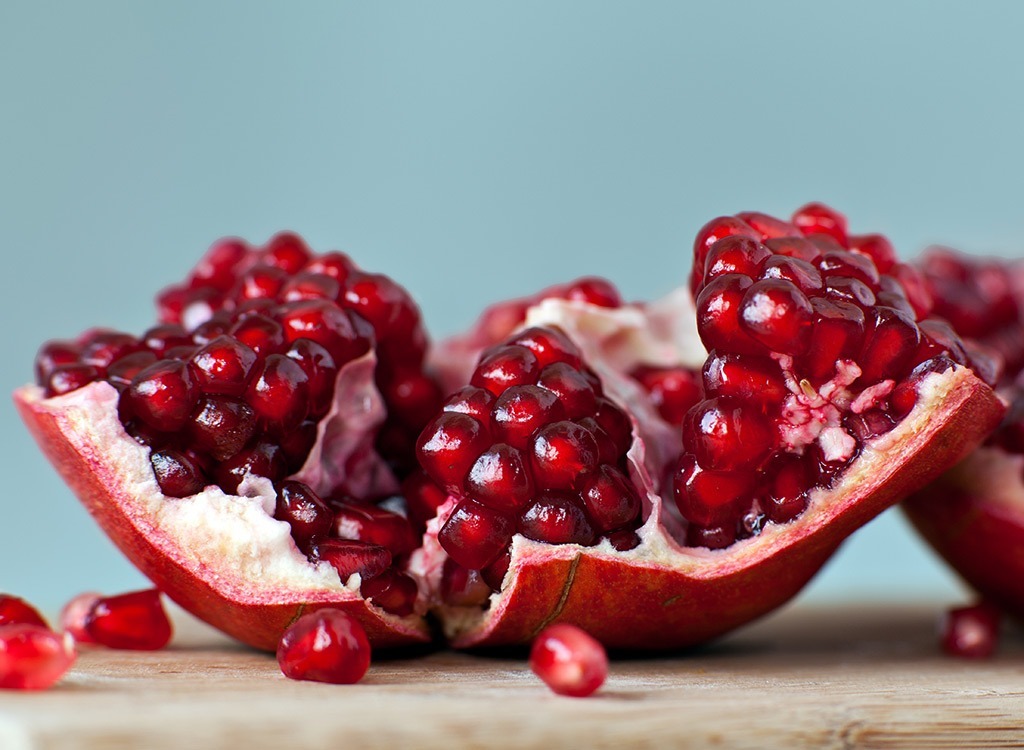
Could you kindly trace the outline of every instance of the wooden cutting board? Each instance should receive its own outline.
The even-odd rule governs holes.
[[[143,748],[154,750],[204,747],[297,749],[302,748],[664,748],[668,747],[901,748],[1024,747],[1024,636],[1006,632],[999,656],[981,663],[950,659],[936,652],[935,621],[941,606],[860,606],[848,604],[830,609],[795,605],[708,648],[682,655],[614,660],[607,684],[591,699],[555,697],[528,671],[523,654],[473,655],[443,651],[378,659],[358,686],[334,686],[287,681],[271,656],[246,650],[182,615],[173,647],[156,654],[87,650],[57,688],[40,694],[0,692],[0,748],[18,750],[41,748]]]

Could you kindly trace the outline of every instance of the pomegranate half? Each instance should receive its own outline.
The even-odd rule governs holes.
[[[697,238],[692,290],[682,289],[650,305],[625,305],[607,283],[587,279],[496,310],[476,330],[438,346],[425,366],[426,340],[412,299],[390,279],[360,271],[342,254],[313,255],[294,235],[280,235],[261,249],[233,241],[215,245],[186,281],[160,295],[161,324],[140,337],[92,331],[77,341],[46,345],[37,360],[37,384],[15,392],[17,407],[43,450],[121,550],[172,599],[209,623],[253,646],[273,651],[284,628],[310,610],[333,607],[360,621],[374,647],[429,640],[426,612],[434,611],[455,646],[528,642],[553,621],[576,624],[610,647],[667,648],[703,642],[769,611],[798,592],[850,533],[969,453],[1002,417],[1003,405],[972,367],[982,368],[918,310],[913,270],[896,263],[883,237],[848,237],[841,215],[810,205],[788,222],[753,213],[713,220]],[[495,410],[500,400],[510,421],[496,434]],[[536,412],[525,393],[551,407]],[[820,329],[834,333],[812,346]]]
[[[968,257],[943,248],[932,248],[918,262],[934,299],[935,309],[970,343],[987,351],[992,361],[1002,366],[997,390],[1011,404],[1005,418],[981,447],[921,491],[907,499],[902,507],[916,528],[933,547],[975,590],[1019,619],[1024,618],[1024,524],[1024,262]]]

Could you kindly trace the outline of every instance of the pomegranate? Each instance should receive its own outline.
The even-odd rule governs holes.
[[[696,240],[696,310],[685,287],[651,304],[625,304],[608,283],[590,278],[490,309],[475,330],[438,345],[429,358],[441,390],[424,368],[425,335],[410,297],[390,280],[359,271],[341,254],[312,255],[294,235],[281,235],[259,250],[232,240],[215,245],[185,282],[160,296],[161,323],[139,338],[103,331],[44,346],[37,360],[37,385],[19,390],[15,402],[44,450],[118,545],[173,600],[223,630],[261,649],[275,648],[284,629],[308,609],[336,608],[361,624],[375,648],[427,639],[426,611],[433,610],[454,646],[529,642],[554,621],[575,624],[607,646],[662,648],[701,643],[769,611],[797,593],[848,534],[974,448],[1002,416],[1003,406],[972,368],[984,369],[980,354],[927,323],[910,268],[897,263],[884,237],[848,235],[843,217],[820,206],[800,210],[792,223],[753,213],[711,221]]]
[[[572,625],[561,623],[547,628],[539,634],[532,645],[529,661],[531,670],[541,678],[554,693],[573,697],[585,697],[594,693],[606,680],[608,669],[608,659],[603,646],[584,631]]]
[[[277,659],[283,674],[291,679],[313,681],[337,684],[352,684],[360,681],[370,666],[371,648],[365,632],[358,622],[342,611],[333,609],[322,609],[303,616],[285,630],[277,649]]]
[[[256,647],[274,649],[284,628],[302,611],[328,605],[351,611],[379,643],[426,641],[427,625],[411,611],[418,587],[404,569],[417,540],[401,511],[377,503],[398,493],[401,479],[411,471],[415,438],[440,401],[440,389],[423,368],[427,341],[417,308],[405,290],[386,277],[361,270],[343,253],[313,254],[297,235],[282,232],[260,248],[232,238],[215,243],[182,283],[165,289],[158,297],[160,322],[139,336],[94,328],[75,340],[47,342],[36,359],[36,384],[17,390],[15,404],[43,450],[120,549],[173,600],[209,623]]]
[[[935,336],[925,309],[914,308],[913,269],[896,262],[889,243],[878,235],[848,235],[844,217],[820,205],[801,209],[791,223],[756,214],[713,220],[696,241],[696,307],[678,291],[656,304],[597,306],[550,297],[528,308],[518,329],[496,342],[489,333],[490,309],[478,329],[439,346],[450,382],[458,372],[461,384],[419,437],[419,460],[432,480],[450,496],[428,527],[421,561],[448,637],[461,646],[527,641],[551,621],[573,622],[608,646],[675,647],[707,640],[764,613],[793,596],[850,533],[973,448],[1002,416],[1003,405],[973,368],[985,373],[985,359],[948,336]],[[647,375],[652,370],[700,373],[682,419],[660,403]],[[480,352],[472,366],[458,355]],[[494,592],[481,605],[482,584]]]
[[[6,594],[0,594],[0,626],[11,624],[25,624],[36,625],[43,628],[49,627],[46,621],[36,609],[22,598]]]
[[[158,650],[167,645],[172,635],[172,626],[161,604],[159,592],[155,588],[108,597],[100,597],[93,601],[85,617],[83,628],[89,642],[117,649],[138,650]]]
[[[943,651],[951,656],[973,659],[990,657],[995,651],[999,640],[1000,614],[998,609],[986,601],[971,606],[955,608],[947,612],[940,623],[940,638]]]
[[[29,623],[0,625],[0,688],[27,690],[39,690],[51,687],[69,670],[76,658],[73,638],[68,633],[58,634],[43,626]]]
[[[1020,619],[1024,619],[1024,563],[1018,551],[1024,546],[1024,262],[971,257],[943,248],[927,250],[917,264],[924,280],[924,291],[932,297],[935,311],[943,316],[951,328],[964,337],[965,346],[990,359],[989,369],[998,373],[997,391],[1011,404],[1005,418],[982,446],[926,488],[908,498],[902,507],[916,528],[961,576],[988,600]]]
[[[71,634],[75,640],[77,644],[92,644],[96,642],[87,629],[86,625],[90,612],[102,595],[95,592],[84,592],[77,595],[64,605],[59,616],[59,621],[61,629]]]

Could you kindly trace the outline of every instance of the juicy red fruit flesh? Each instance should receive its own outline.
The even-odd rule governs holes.
[[[969,364],[957,335],[938,321],[923,320],[925,301],[911,268],[896,262],[890,243],[879,235],[849,235],[845,216],[817,202],[798,209],[789,223],[751,212],[712,220],[697,235],[692,286],[696,299],[698,332],[709,354],[702,373],[703,398],[690,407],[683,421],[683,452],[671,482],[675,500],[688,524],[687,544],[717,548],[759,533],[765,523],[787,523],[803,513],[815,488],[828,487],[858,456],[866,441],[892,430],[914,405],[921,370],[939,370],[927,363],[942,361]]]
[[[71,636],[67,634],[58,634],[40,625],[21,623],[0,625],[0,689],[39,690],[51,687],[68,671],[76,657]]]
[[[336,381],[342,369],[372,349],[378,359],[373,376],[383,398],[387,421],[376,434],[376,449],[400,480],[414,468],[413,442],[440,404],[442,394],[423,366],[427,343],[418,308],[406,291],[385,276],[363,273],[342,253],[313,254],[298,235],[281,232],[259,248],[233,238],[215,243],[183,283],[164,291],[157,300],[162,322],[138,337],[97,328],[76,340],[47,342],[36,359],[36,378],[50,396],[68,393],[102,379],[119,390],[118,415],[128,434],[150,448],[150,463],[162,494],[169,499],[193,496],[213,484],[234,495],[249,475],[270,479],[278,493],[277,518],[289,522],[297,546],[310,557],[321,543],[334,538],[335,512],[310,490],[282,484],[289,475],[302,469],[317,440],[319,425],[334,405]],[[342,572],[351,568],[376,569],[381,554],[363,555],[365,565],[355,565],[352,556],[329,545],[324,550]],[[395,591],[409,589],[402,578]],[[324,490],[347,492],[345,485]]]
[[[159,591],[151,589],[102,598],[94,602],[87,615],[84,628],[93,642],[115,649],[140,650],[160,650],[168,644],[172,635],[172,626],[161,604]]]
[[[369,668],[371,657],[371,648],[365,632],[358,622],[339,610],[324,609],[302,616],[284,632],[277,650],[277,659],[283,674],[290,679],[314,681],[335,684],[353,684],[361,680]]]
[[[951,609],[943,618],[940,624],[941,649],[948,655],[963,658],[974,659],[987,658],[994,653],[998,645],[1001,614],[994,605],[984,602],[970,606]]]
[[[12,595],[0,594],[0,626],[12,624],[25,624],[34,625],[45,628],[49,627],[42,615],[30,604],[23,599]]]
[[[599,378],[583,363],[579,348],[562,332],[554,328],[533,328],[522,331],[484,352],[468,386],[450,397],[443,410],[427,427],[418,440],[418,457],[428,476],[460,500],[439,530],[438,541],[455,563],[471,571],[480,571],[485,581],[498,584],[505,573],[487,569],[506,557],[511,539],[516,532],[541,543],[593,545],[602,537],[635,530],[641,519],[640,495],[627,474],[625,454],[633,441],[628,417],[605,397]]]
[[[529,658],[530,667],[556,694],[574,697],[585,697],[594,693],[605,682],[608,671],[608,659],[603,646],[580,628],[569,624],[561,623],[549,627],[540,633],[534,641]]]

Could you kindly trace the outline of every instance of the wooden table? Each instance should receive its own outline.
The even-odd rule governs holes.
[[[271,656],[246,650],[183,616],[172,649],[154,653],[87,650],[56,689],[39,694],[0,693],[0,749],[52,748],[262,748],[547,748],[782,747],[789,748],[1024,747],[1024,636],[1005,632],[1000,654],[990,661],[970,662],[943,657],[936,651],[935,622],[941,605],[792,607],[711,647],[687,654],[614,660],[607,684],[591,699],[555,697],[528,671],[523,654],[480,655],[440,652],[377,659],[363,682],[351,687],[287,681]]]

